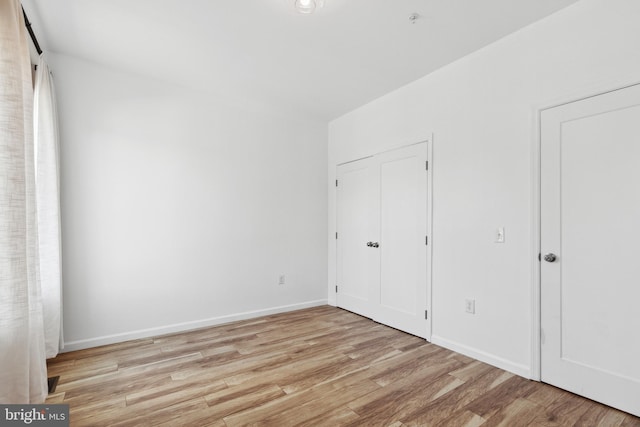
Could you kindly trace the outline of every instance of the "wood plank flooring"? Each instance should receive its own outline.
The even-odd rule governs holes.
[[[135,341],[62,354],[49,362],[49,376],[60,375],[57,391],[46,402],[70,404],[71,426],[206,426],[227,427],[249,425],[289,426],[583,426],[640,426],[640,419],[547,385],[527,380],[340,309],[326,306],[258,318],[190,332]]]

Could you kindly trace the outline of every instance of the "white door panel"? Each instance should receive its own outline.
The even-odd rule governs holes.
[[[427,305],[427,247],[425,243],[427,232],[427,172],[425,166],[427,155],[426,142],[384,153],[365,159],[338,166],[337,174],[339,183],[337,191],[337,274],[338,292],[336,297],[338,306],[371,318],[379,322],[422,337],[428,337],[428,323],[424,316]]]
[[[372,224],[371,219],[371,171],[370,166],[372,159],[368,158],[339,166],[337,173],[340,187],[337,193],[337,227],[338,231],[337,260],[337,279],[339,290],[337,297],[338,306],[367,317],[373,317],[372,309],[370,276],[371,252],[365,243],[372,238],[371,233]]]
[[[543,253],[554,253],[557,257],[555,262],[541,262],[542,327],[543,337],[541,360],[542,380],[640,416],[640,312],[637,308],[640,292],[640,85],[543,111],[541,134],[541,246]]]
[[[426,296],[426,262],[427,258],[425,241],[426,231],[427,183],[425,167],[426,151],[424,146],[418,145],[407,149],[389,152],[379,156],[380,198],[379,197],[380,278],[379,307],[376,320],[419,336],[426,337],[427,324],[425,320]]]

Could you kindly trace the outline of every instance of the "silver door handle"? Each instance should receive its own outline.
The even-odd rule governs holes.
[[[551,263],[556,261],[557,258],[555,254],[551,253],[547,253],[549,254],[544,255],[544,260]]]

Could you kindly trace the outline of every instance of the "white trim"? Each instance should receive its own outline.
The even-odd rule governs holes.
[[[541,310],[540,275],[540,262],[537,255],[541,253],[540,238],[541,227],[540,210],[541,206],[540,193],[541,166],[540,159],[541,152],[540,147],[540,110],[536,110],[533,115],[533,127],[531,147],[531,206],[532,212],[531,221],[531,248],[530,259],[532,260],[531,267],[531,314],[532,318],[531,323],[531,379],[538,381],[541,379],[541,363],[540,365],[541,340],[540,331],[541,327],[540,308]]]
[[[199,320],[140,330],[68,342],[65,343],[63,352],[68,352],[128,341],[142,338],[146,338],[180,332],[184,332],[223,324],[241,320],[251,319],[263,316],[293,311],[308,308],[327,305],[327,299],[318,300],[246,312]]]
[[[540,214],[541,204],[540,182],[541,176],[541,134],[540,130],[541,122],[540,117],[542,111],[548,109],[633,86],[640,84],[637,75],[621,75],[607,80],[598,82],[590,86],[568,92],[548,101],[533,106],[532,115],[534,120],[531,144],[532,161],[531,166],[531,213],[532,267],[531,293],[532,299],[531,326],[531,379],[541,381],[541,319],[540,315],[541,305],[541,291],[540,262],[537,255],[541,253],[541,244],[540,240],[541,232]]]
[[[365,159],[369,158],[393,151],[424,143],[428,143],[431,139],[431,137],[427,137],[419,140],[416,143],[414,139],[409,139],[396,145],[394,145],[381,151],[375,152],[358,158],[350,159],[346,161],[336,163],[336,168],[343,165]]]
[[[433,147],[433,141],[434,137],[433,134],[426,140],[427,148],[427,159],[428,163],[427,178],[427,233],[428,237],[427,254],[427,275],[426,279],[427,293],[427,308],[428,312],[426,341],[432,342],[433,308],[433,247],[434,243],[433,234],[433,178],[434,174]]]
[[[334,286],[329,291],[329,305],[336,307],[338,307],[338,282],[338,238],[332,240],[333,252],[334,256],[332,262],[334,274],[333,278]],[[338,183],[334,189],[333,196],[333,205],[334,209],[333,214],[333,224],[335,229],[335,233],[338,233],[338,192],[339,188],[338,169],[341,164],[336,164],[333,168],[334,177]],[[360,159],[368,158],[367,156]]]
[[[530,378],[531,372],[528,366],[521,364],[517,364],[510,361],[459,343],[446,339],[436,335],[432,335],[432,343],[483,362],[526,378]]]
[[[329,174],[330,179],[328,183],[329,188],[328,195],[328,212],[327,223],[328,227],[327,262],[327,270],[328,274],[327,287],[327,291],[328,305],[337,307],[337,297],[336,286],[338,286],[337,279],[337,241],[334,237],[337,230],[337,199],[338,185],[333,185],[334,182],[338,182],[337,165],[328,164]]]
[[[371,158],[375,156],[375,153],[374,155],[370,155],[354,159],[340,163],[336,165],[336,177],[337,175],[337,168],[340,166],[346,165],[352,163],[367,159]]]
[[[561,98],[560,97],[544,103],[540,103],[535,109],[538,113],[544,110],[568,104],[609,93],[635,86],[640,85],[640,81],[634,79],[631,83],[627,82],[623,83],[619,82],[616,84],[600,85],[596,85],[580,93],[573,92]]]

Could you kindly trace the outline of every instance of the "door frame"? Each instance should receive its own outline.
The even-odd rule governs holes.
[[[531,204],[532,208],[531,217],[531,247],[530,251],[531,267],[531,356],[530,380],[541,381],[541,353],[542,349],[541,336],[541,262],[538,257],[541,252],[541,179],[542,174],[541,153],[542,134],[541,129],[542,122],[541,117],[542,111],[634,86],[640,85],[640,81],[634,76],[630,77],[617,78],[607,82],[601,82],[578,90],[565,93],[558,97],[536,105],[532,108],[533,126],[531,145]]]
[[[337,177],[337,169],[339,166],[392,151],[424,143],[426,144],[426,153],[428,165],[427,174],[427,201],[426,214],[427,212],[426,225],[428,239],[426,266],[427,270],[426,279],[426,292],[427,296],[426,307],[428,311],[426,340],[431,343],[433,318],[432,287],[432,268],[433,246],[434,242],[433,235],[433,177],[434,173],[433,150],[433,134],[423,139],[416,142],[402,144],[377,152],[336,164],[335,167]],[[335,260],[335,264],[337,267],[338,260],[337,239],[334,240]],[[334,283],[337,287],[337,268]],[[335,202],[337,207],[337,194],[334,193]],[[337,221],[337,209],[334,214]]]

